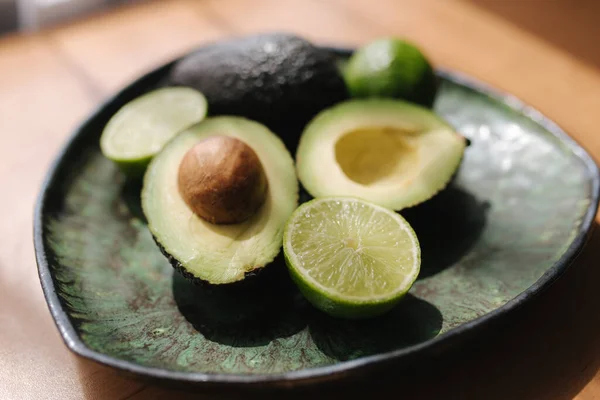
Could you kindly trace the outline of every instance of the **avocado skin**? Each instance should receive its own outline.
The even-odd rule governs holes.
[[[423,79],[422,83],[407,98],[407,100],[411,101],[424,106],[428,108],[433,108],[437,95],[439,91],[440,83],[440,79],[431,68],[427,73],[427,77]]]
[[[282,33],[267,33],[236,38],[206,46],[180,60],[170,71],[168,82],[173,86],[190,86],[202,92],[208,100],[210,115],[238,115],[260,122],[279,135],[290,150],[294,151],[304,125],[323,109],[350,97],[342,76],[337,66],[338,58],[332,52],[315,46],[306,40],[294,35]]]
[[[151,236],[161,252],[167,259],[173,268],[185,278],[189,281],[198,286],[207,287],[227,287],[230,289],[234,290],[238,287],[245,287],[249,282],[251,283],[255,280],[254,278],[258,277],[265,268],[263,267],[245,273],[244,279],[240,281],[221,285],[217,284],[213,284],[207,281],[197,277],[191,273],[174,257],[164,248],[154,235]]]

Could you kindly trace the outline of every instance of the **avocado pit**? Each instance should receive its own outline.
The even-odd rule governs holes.
[[[266,175],[260,160],[252,148],[238,139],[228,136],[221,135],[210,137],[199,142],[186,152],[178,169],[178,186],[180,194],[185,202],[196,215],[213,224],[234,224],[243,222],[252,216],[264,203],[268,186]]]

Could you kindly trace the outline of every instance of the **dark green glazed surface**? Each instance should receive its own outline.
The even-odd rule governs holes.
[[[453,185],[427,203],[403,213],[413,225],[422,244],[422,274],[409,295],[394,311],[378,319],[359,322],[340,321],[324,316],[308,306],[290,282],[281,260],[268,267],[270,271],[242,286],[229,289],[202,288],[189,283],[173,270],[147,231],[139,206],[139,184],[125,181],[115,165],[102,157],[96,143],[103,126],[94,123],[84,127],[76,149],[66,153],[69,163],[63,163],[41,214],[44,257],[61,304],[50,304],[55,315],[63,308],[78,337],[66,339],[68,344],[81,340],[83,346],[103,355],[142,366],[171,371],[234,374],[276,374],[332,364],[409,347],[427,341],[493,311],[535,284],[561,258],[578,235],[583,235],[582,224],[595,200],[593,171],[568,146],[537,123],[507,105],[445,78],[435,108],[472,141]]]

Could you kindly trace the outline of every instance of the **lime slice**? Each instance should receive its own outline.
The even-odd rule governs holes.
[[[437,80],[432,66],[427,58],[415,44],[398,38],[382,38],[373,41],[360,48],[352,55],[343,69],[343,74],[348,88],[352,96],[357,98],[374,97],[388,97],[402,99],[429,107],[433,104],[437,90]]]
[[[105,127],[100,140],[101,151],[108,158],[117,163],[122,170],[128,175],[141,175],[154,155],[159,152],[166,143],[179,132],[203,119],[207,112],[207,101],[202,93],[194,89],[183,87],[172,87],[154,90],[131,101],[122,107],[109,121]]]
[[[330,197],[313,200],[300,206],[291,216],[286,226],[284,236],[284,253],[292,278],[306,298],[316,307],[333,316],[348,318],[363,318],[381,314],[391,309],[409,290],[420,272],[420,249],[417,237],[408,222],[398,214],[380,206],[357,199],[345,197]]]

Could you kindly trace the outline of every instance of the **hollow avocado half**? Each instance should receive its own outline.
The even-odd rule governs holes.
[[[297,205],[298,197],[298,185],[292,158],[280,139],[263,125],[241,117],[221,116],[209,118],[183,131],[170,141],[153,159],[146,172],[141,196],[143,210],[148,222],[149,229],[158,245],[174,267],[184,275],[197,283],[226,284],[243,280],[249,274],[261,269],[274,260],[281,248],[284,224]],[[188,150],[200,141],[214,135],[228,135],[240,140],[253,149],[262,164],[269,182],[265,201],[255,214],[242,223],[225,225],[212,224],[196,216],[183,200],[178,189],[178,172],[181,161]]]
[[[405,101],[388,99],[367,99],[342,102],[322,112],[307,125],[301,137],[296,156],[297,170],[300,181],[309,193],[315,197],[334,196],[355,196],[394,210],[400,210],[428,200],[448,184],[460,165],[466,145],[466,140],[438,115],[426,108]]]

